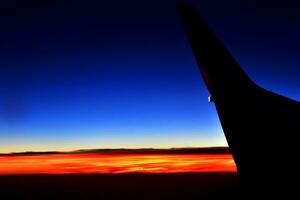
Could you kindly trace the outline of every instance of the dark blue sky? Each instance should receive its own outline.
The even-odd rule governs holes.
[[[119,0],[104,3],[87,1],[74,1],[70,3],[66,1],[11,1],[7,3],[1,3],[1,14],[0,105],[0,152],[32,150],[66,150],[82,148],[157,147],[202,146],[218,146],[226,144],[213,104],[207,102],[208,93],[201,78],[191,50],[175,9],[175,1],[168,0],[152,1],[124,1]],[[262,87],[300,101],[300,67],[299,52],[300,15],[297,13],[300,7],[296,1],[286,0],[278,3],[274,1],[201,0],[193,1],[200,12],[251,78]]]

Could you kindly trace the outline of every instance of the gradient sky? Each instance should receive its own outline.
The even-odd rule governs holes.
[[[12,1],[1,3],[0,20],[1,25],[0,72],[0,152],[23,151],[68,150],[86,148],[131,148],[152,147],[225,146],[226,142],[213,104],[207,102],[208,93],[202,80],[186,37],[175,10],[175,1],[167,0],[138,1],[126,0],[100,2],[78,1],[71,3],[64,1]],[[299,101],[300,97],[300,41],[299,37],[300,27],[299,2],[288,0],[277,3],[273,1],[201,0],[193,1],[200,12],[251,78],[263,87]]]

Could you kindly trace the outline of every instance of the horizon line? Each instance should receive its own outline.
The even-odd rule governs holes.
[[[1,153],[0,151],[0,156],[17,155],[29,155],[50,154],[69,154],[90,153],[105,153],[109,154],[114,153],[167,153],[165,152],[172,153],[186,153],[186,151],[190,151],[187,153],[202,153],[205,151],[212,151],[209,153],[216,153],[216,151],[221,151],[218,153],[230,153],[229,147],[227,146],[206,146],[204,147],[180,147],[158,148],[153,147],[137,148],[96,148],[78,149],[66,151],[59,150],[57,151],[23,151],[15,152]],[[201,151],[203,152],[198,152]]]

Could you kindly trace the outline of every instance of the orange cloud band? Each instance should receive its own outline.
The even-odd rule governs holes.
[[[0,156],[0,174],[70,174],[109,173],[167,173],[190,172],[236,172],[236,167],[230,154],[181,154],[179,155],[169,154],[97,154],[93,153],[91,154],[86,153],[84,154],[61,154],[39,155],[32,155],[28,156],[24,155],[5,156]]]

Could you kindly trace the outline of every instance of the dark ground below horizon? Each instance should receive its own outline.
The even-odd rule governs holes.
[[[171,200],[180,199],[232,199],[238,199],[238,184],[237,173],[177,173],[155,174],[87,174],[57,175],[0,175],[0,189],[1,199],[31,199],[65,199],[63,200],[72,199],[128,199],[132,200],[137,199],[173,199]]]

